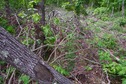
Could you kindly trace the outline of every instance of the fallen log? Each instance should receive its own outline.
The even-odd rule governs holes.
[[[61,84],[74,84],[71,81],[62,75],[60,74],[56,71],[50,66],[40,59],[37,55],[32,52],[19,42],[10,34],[4,29],[5,28],[0,27],[0,59],[4,60],[5,61],[13,66],[23,73],[27,74],[28,75],[32,78],[38,81],[39,83],[40,84],[54,84],[52,83]]]

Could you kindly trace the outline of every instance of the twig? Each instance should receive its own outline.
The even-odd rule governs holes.
[[[102,50],[106,51],[104,52],[109,52],[112,57],[117,61],[119,61],[121,60],[117,57],[112,54],[114,53],[112,53],[107,49],[103,49],[102,47]]]
[[[54,59],[50,64],[52,64],[57,60],[62,57],[66,55],[75,53],[82,50],[86,50],[85,49],[82,49],[78,50],[71,52],[63,54]]]
[[[70,73],[78,83],[78,84],[82,84],[74,75]]]
[[[62,43],[64,42],[67,37],[68,39],[68,36],[67,36],[63,38],[61,42],[60,40],[60,42],[54,50],[50,55],[47,61],[48,63],[51,58],[53,54],[54,52],[55,54],[55,52],[61,44]],[[76,28],[75,28],[72,33],[73,35],[76,31]],[[63,54],[63,56],[64,56],[64,55]],[[54,58],[54,60],[55,60],[55,59]]]
[[[10,78],[8,82],[8,84],[13,84],[11,82],[16,70],[15,68],[13,72],[14,73],[12,73]]]
[[[106,84],[111,84],[111,80],[110,82],[109,77],[107,71],[105,71],[107,80],[109,82]]]
[[[83,59],[92,63],[100,65],[100,63],[93,61],[83,57],[82,59]]]
[[[21,30],[20,31],[17,37],[15,38],[19,38],[19,36],[20,36],[23,29],[19,22],[18,18],[16,14],[14,14],[14,15],[19,26]]]
[[[42,45],[35,49],[30,50],[32,51],[32,52],[42,48],[48,46],[53,46],[51,47],[55,46],[54,47],[58,45],[50,45],[52,44],[48,45],[49,44],[45,45]],[[61,45],[60,43],[59,46]]]
[[[59,45],[61,45],[61,44],[65,39],[66,38],[62,39],[62,41],[60,41],[60,42],[53,51],[50,55],[47,61],[48,63],[51,58],[54,52],[58,49]]]
[[[27,49],[29,46],[28,47],[29,42],[29,35],[30,29],[28,28],[26,35],[26,39]]]

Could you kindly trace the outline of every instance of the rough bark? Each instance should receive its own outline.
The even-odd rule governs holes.
[[[27,74],[28,75],[32,78],[39,81],[40,84],[52,84],[52,82],[57,82],[59,84],[74,84],[71,81],[57,72],[51,67],[43,61],[37,56],[32,52],[25,47],[25,46],[20,43],[11,35],[5,30],[1,27],[0,28],[0,59],[4,60],[5,61],[13,66],[19,70],[23,73]]]

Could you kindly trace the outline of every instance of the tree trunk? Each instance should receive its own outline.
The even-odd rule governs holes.
[[[43,61],[37,56],[32,52],[25,47],[25,46],[21,44],[5,30],[1,27],[0,28],[0,59],[4,60],[5,61],[13,66],[19,70],[23,73],[27,74],[28,75],[32,78],[36,80],[41,84],[51,84],[55,82],[57,82],[59,84],[74,84],[71,81],[57,72],[51,67]]]
[[[11,13],[9,2],[9,0],[3,0],[5,1],[5,5],[6,17],[9,18]]]
[[[41,17],[41,23],[44,27],[45,23],[45,7],[44,3],[45,5],[45,0],[42,0],[40,5],[42,14]]]
[[[35,39],[38,40],[38,39],[41,40],[41,46],[44,44],[45,38],[45,36],[43,32],[42,31],[41,26],[45,26],[45,7],[44,3],[45,5],[44,0],[41,0],[40,4],[39,2],[38,5],[38,11],[41,11],[41,17],[40,24],[42,25],[35,24],[35,30],[36,34],[35,35]],[[44,47],[35,52],[39,52],[39,56],[42,57],[44,57],[45,53],[44,48],[46,47]],[[37,41],[35,47],[38,48],[36,47],[40,46],[40,45],[38,45]]]
[[[125,12],[124,7],[124,0],[122,0],[122,15],[124,18],[124,10]]]

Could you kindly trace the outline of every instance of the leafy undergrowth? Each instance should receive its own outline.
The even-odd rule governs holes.
[[[126,33],[125,27],[126,22],[125,17],[121,17],[116,15],[116,14],[111,17],[110,15],[104,14],[100,14],[96,15],[98,10],[97,10],[87,16],[81,16],[80,21],[81,23],[78,23],[79,21],[74,15],[65,15],[67,16],[62,15],[62,13],[55,12],[57,16],[52,16],[51,18],[47,18],[48,22],[47,26],[41,27],[42,31],[45,36],[45,41],[44,39],[43,45],[41,39],[35,39],[35,29],[36,24],[40,25],[39,20],[39,15],[37,14],[28,14],[24,12],[18,13],[20,14],[16,15],[24,20],[20,20],[20,25],[20,26],[16,28],[14,33],[13,27],[12,29],[10,28],[14,26],[9,26],[8,22],[7,30],[14,34],[15,36],[18,40],[32,51],[34,51],[38,56],[42,58],[42,56],[40,53],[43,49],[44,47],[44,54],[45,52],[43,59],[51,66],[60,73],[65,76],[72,80],[75,84],[111,84],[125,84],[126,80],[126,62],[125,58],[126,52],[126,37],[125,33]],[[7,83],[11,82],[11,84],[18,84],[22,83],[27,84],[32,84],[37,83],[32,80],[27,76],[20,73],[9,65],[2,61],[0,61],[1,66],[0,67],[0,75],[1,73],[0,80],[0,84]],[[4,27],[7,22],[2,16],[0,19],[4,21],[2,23]],[[65,20],[61,17],[66,17]],[[50,13],[52,12],[48,13],[46,14],[52,14]],[[37,47],[34,46],[37,44]],[[65,12],[67,11],[63,11],[61,12]],[[28,16],[30,17],[25,17]]]
[[[89,16],[87,17],[86,21],[82,21],[82,23],[88,22],[85,24],[87,24],[86,29],[90,29],[93,33],[93,39],[88,39],[88,43],[94,47],[92,48],[96,48],[97,50],[97,54],[99,61],[100,64],[104,73],[105,73],[107,78],[106,79],[107,82],[113,84],[125,84],[126,82],[126,71],[125,67],[126,67],[125,53],[126,49],[125,44],[126,39],[125,38],[125,26],[126,22],[125,17],[117,16],[116,14],[112,17],[108,16],[110,15],[102,14],[103,15]]]

